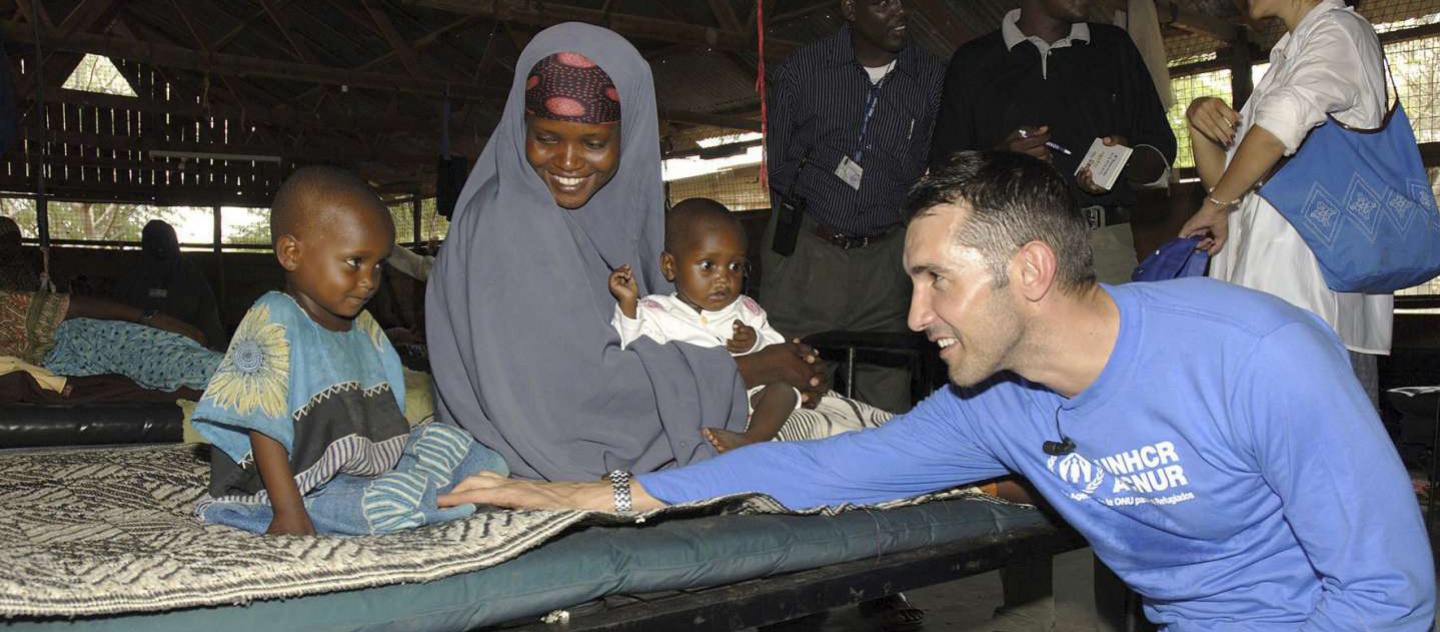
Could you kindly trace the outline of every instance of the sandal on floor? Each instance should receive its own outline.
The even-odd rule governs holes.
[[[878,620],[880,630],[887,632],[914,632],[924,628],[925,612],[912,606],[901,592],[878,599],[860,603],[858,607],[860,615],[866,618]]]

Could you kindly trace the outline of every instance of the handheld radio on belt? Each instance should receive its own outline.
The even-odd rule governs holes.
[[[800,176],[807,164],[812,147],[806,150],[792,178],[787,191],[784,195],[777,213],[774,237],[772,241],[772,250],[779,255],[788,256],[793,254],[807,206],[807,200],[796,196],[796,190]]]

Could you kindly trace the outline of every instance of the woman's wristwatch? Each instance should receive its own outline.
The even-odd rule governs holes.
[[[618,469],[610,472],[607,476],[611,484],[613,495],[614,509],[616,513],[627,514],[632,512],[631,483],[632,476],[630,472]]]

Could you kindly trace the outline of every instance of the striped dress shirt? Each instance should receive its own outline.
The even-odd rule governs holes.
[[[785,60],[775,72],[770,100],[768,129],[769,183],[772,189],[772,205],[778,207],[782,198],[803,198],[808,204],[807,213],[815,220],[843,234],[859,237],[877,236],[903,221],[903,204],[908,189],[926,170],[931,133],[939,106],[945,67],[912,42],[899,54],[894,68],[882,79],[862,148],[861,132],[871,80],[853,52],[848,25],[834,35],[804,47]],[[835,173],[843,157],[859,154],[863,175],[858,192]]]

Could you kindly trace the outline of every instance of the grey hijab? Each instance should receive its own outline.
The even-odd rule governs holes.
[[[615,303],[606,286],[610,269],[629,263],[643,294],[672,291],[658,270],[664,218],[656,107],[650,68],[631,44],[610,30],[568,22],[541,31],[521,53],[504,113],[461,192],[454,220],[431,277],[427,293],[427,335],[441,421],[464,427],[485,445],[502,453],[515,476],[551,480],[592,480],[614,469],[646,472],[705,459],[716,454],[699,432],[705,426],[742,431],[746,424],[745,389],[733,360],[723,348],[704,349],[680,343],[660,345],[645,338],[622,350],[610,322]],[[613,80],[621,99],[622,133],[620,165],[613,179],[579,210],[561,209],[526,160],[524,90],[528,71],[540,60],[557,52],[579,52],[597,63]]]

